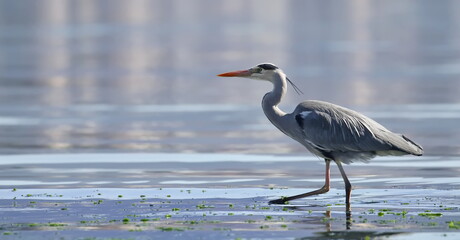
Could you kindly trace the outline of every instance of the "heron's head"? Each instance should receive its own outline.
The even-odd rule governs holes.
[[[299,95],[302,91],[295,85],[293,83],[289,78],[287,78],[283,71],[273,64],[269,63],[263,63],[256,66],[246,70],[241,70],[223,73],[216,76],[225,77],[238,77],[254,79],[259,80],[263,80],[275,83],[275,81],[281,81],[278,79],[285,79],[291,84],[294,89]]]
[[[284,74],[278,67],[273,64],[269,63],[263,63],[246,70],[241,70],[223,73],[216,76],[225,77],[238,77],[254,79],[260,80],[264,80],[268,81],[273,82],[274,76],[276,74]]]

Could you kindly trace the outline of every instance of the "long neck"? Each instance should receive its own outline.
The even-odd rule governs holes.
[[[265,95],[262,101],[263,110],[268,119],[276,126],[279,128],[278,124],[280,123],[281,119],[286,113],[279,109],[278,106],[286,92],[287,86],[285,73],[279,72],[274,75],[273,84],[273,90]]]

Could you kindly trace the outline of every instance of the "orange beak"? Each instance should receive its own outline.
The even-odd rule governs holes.
[[[222,77],[246,77],[251,75],[251,72],[248,70],[239,70],[241,71],[236,71],[228,72],[217,75],[217,76]]]

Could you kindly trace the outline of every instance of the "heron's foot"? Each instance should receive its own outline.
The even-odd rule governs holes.
[[[288,203],[288,198],[284,197],[279,199],[269,201],[269,204],[288,204],[289,202]]]

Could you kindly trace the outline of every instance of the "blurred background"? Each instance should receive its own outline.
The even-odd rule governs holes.
[[[260,107],[261,97],[272,88],[268,83],[243,79],[227,79],[215,77],[218,73],[248,68],[262,62],[271,62],[283,69],[305,94],[300,96],[290,89],[281,107],[287,112],[292,111],[297,103],[305,99],[320,99],[362,111],[396,132],[403,132],[424,146],[428,155],[460,155],[459,139],[460,97],[460,2],[427,0],[387,1],[354,0],[350,1],[246,0],[217,1],[209,0],[136,0],[68,1],[64,0],[14,1],[1,0],[0,5],[0,154],[111,152],[180,152],[285,153],[306,153],[302,147],[283,135],[267,121]]]

